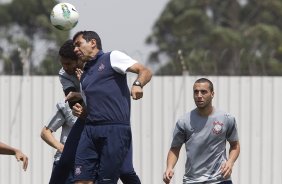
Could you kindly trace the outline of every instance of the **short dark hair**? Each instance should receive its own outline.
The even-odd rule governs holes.
[[[101,40],[99,36],[96,32],[92,31],[80,31],[76,33],[73,38],[73,42],[79,35],[83,35],[81,36],[88,42],[93,39],[97,40],[96,41],[97,47],[99,50],[102,50],[102,45]]]
[[[65,41],[63,45],[60,47],[59,54],[60,56],[65,58],[74,60],[78,60],[78,58],[74,51],[74,47],[75,48],[73,44],[73,42],[70,38],[69,40]]]
[[[213,84],[209,79],[205,78],[201,78],[199,79],[198,79],[194,82],[197,83],[202,83],[207,82],[209,84],[209,88],[212,93],[214,90]]]

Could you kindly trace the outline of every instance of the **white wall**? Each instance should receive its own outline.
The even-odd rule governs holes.
[[[233,173],[233,183],[238,184],[273,184],[282,183],[282,133],[281,135],[282,125],[280,116],[282,100],[282,77],[207,77],[213,81],[215,88],[214,105],[218,108],[225,110],[236,116],[238,125],[241,144],[241,155],[235,165]],[[54,150],[40,139],[40,132],[43,126],[47,123],[52,112],[56,101],[63,98],[63,93],[57,77],[32,77],[0,76],[0,140],[12,146],[19,148],[29,156],[30,165],[27,172],[23,172],[19,163],[11,156],[0,156],[0,184],[47,184],[50,176],[53,159]],[[175,122],[180,115],[194,107],[192,96],[192,86],[197,77],[159,77],[155,76],[151,82],[144,89],[144,99],[137,101],[132,101],[132,124],[134,147],[134,162],[136,170],[144,184],[157,184],[162,183],[162,174],[165,168],[166,157],[169,147]],[[182,149],[181,156],[176,168],[173,184],[181,184],[184,171],[185,157],[184,149]],[[129,77],[129,84],[133,83],[133,78]]]

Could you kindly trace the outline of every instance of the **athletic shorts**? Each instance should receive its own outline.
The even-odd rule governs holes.
[[[81,136],[77,150],[76,155],[75,162],[74,181],[94,181],[98,183],[116,184],[118,180],[120,174],[120,170],[124,160],[130,148],[131,142],[131,127],[127,124],[117,124],[113,123],[111,124],[106,124],[100,125],[86,124]]]
[[[68,178],[67,177],[63,183],[66,184],[73,184],[72,179],[73,181],[73,177],[72,173],[69,173]],[[53,170],[56,168],[59,163],[59,159],[58,161],[54,161],[53,164]]]
[[[230,180],[226,181],[225,181],[218,183],[221,184],[232,184],[232,181]]]

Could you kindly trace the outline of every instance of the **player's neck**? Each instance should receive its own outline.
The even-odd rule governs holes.
[[[214,109],[212,105],[208,105],[210,106],[207,106],[203,108],[197,108],[198,110],[199,115],[202,116],[206,117],[211,115],[212,114]]]

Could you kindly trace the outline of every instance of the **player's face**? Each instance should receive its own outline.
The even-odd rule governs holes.
[[[214,92],[211,92],[211,91],[209,87],[209,83],[205,82],[201,83],[195,83],[193,87],[194,100],[196,105],[199,109],[203,109],[212,105],[212,101],[214,94]]]
[[[95,54],[94,50],[96,47],[96,41],[94,39],[88,42],[81,36],[83,35],[79,35],[74,41],[74,45],[75,47],[74,51],[77,56],[84,62],[89,60],[95,56]]]
[[[75,71],[77,67],[77,62],[76,60],[72,60],[67,58],[61,57],[60,60],[61,64],[63,68],[67,74],[71,75],[75,74]]]

